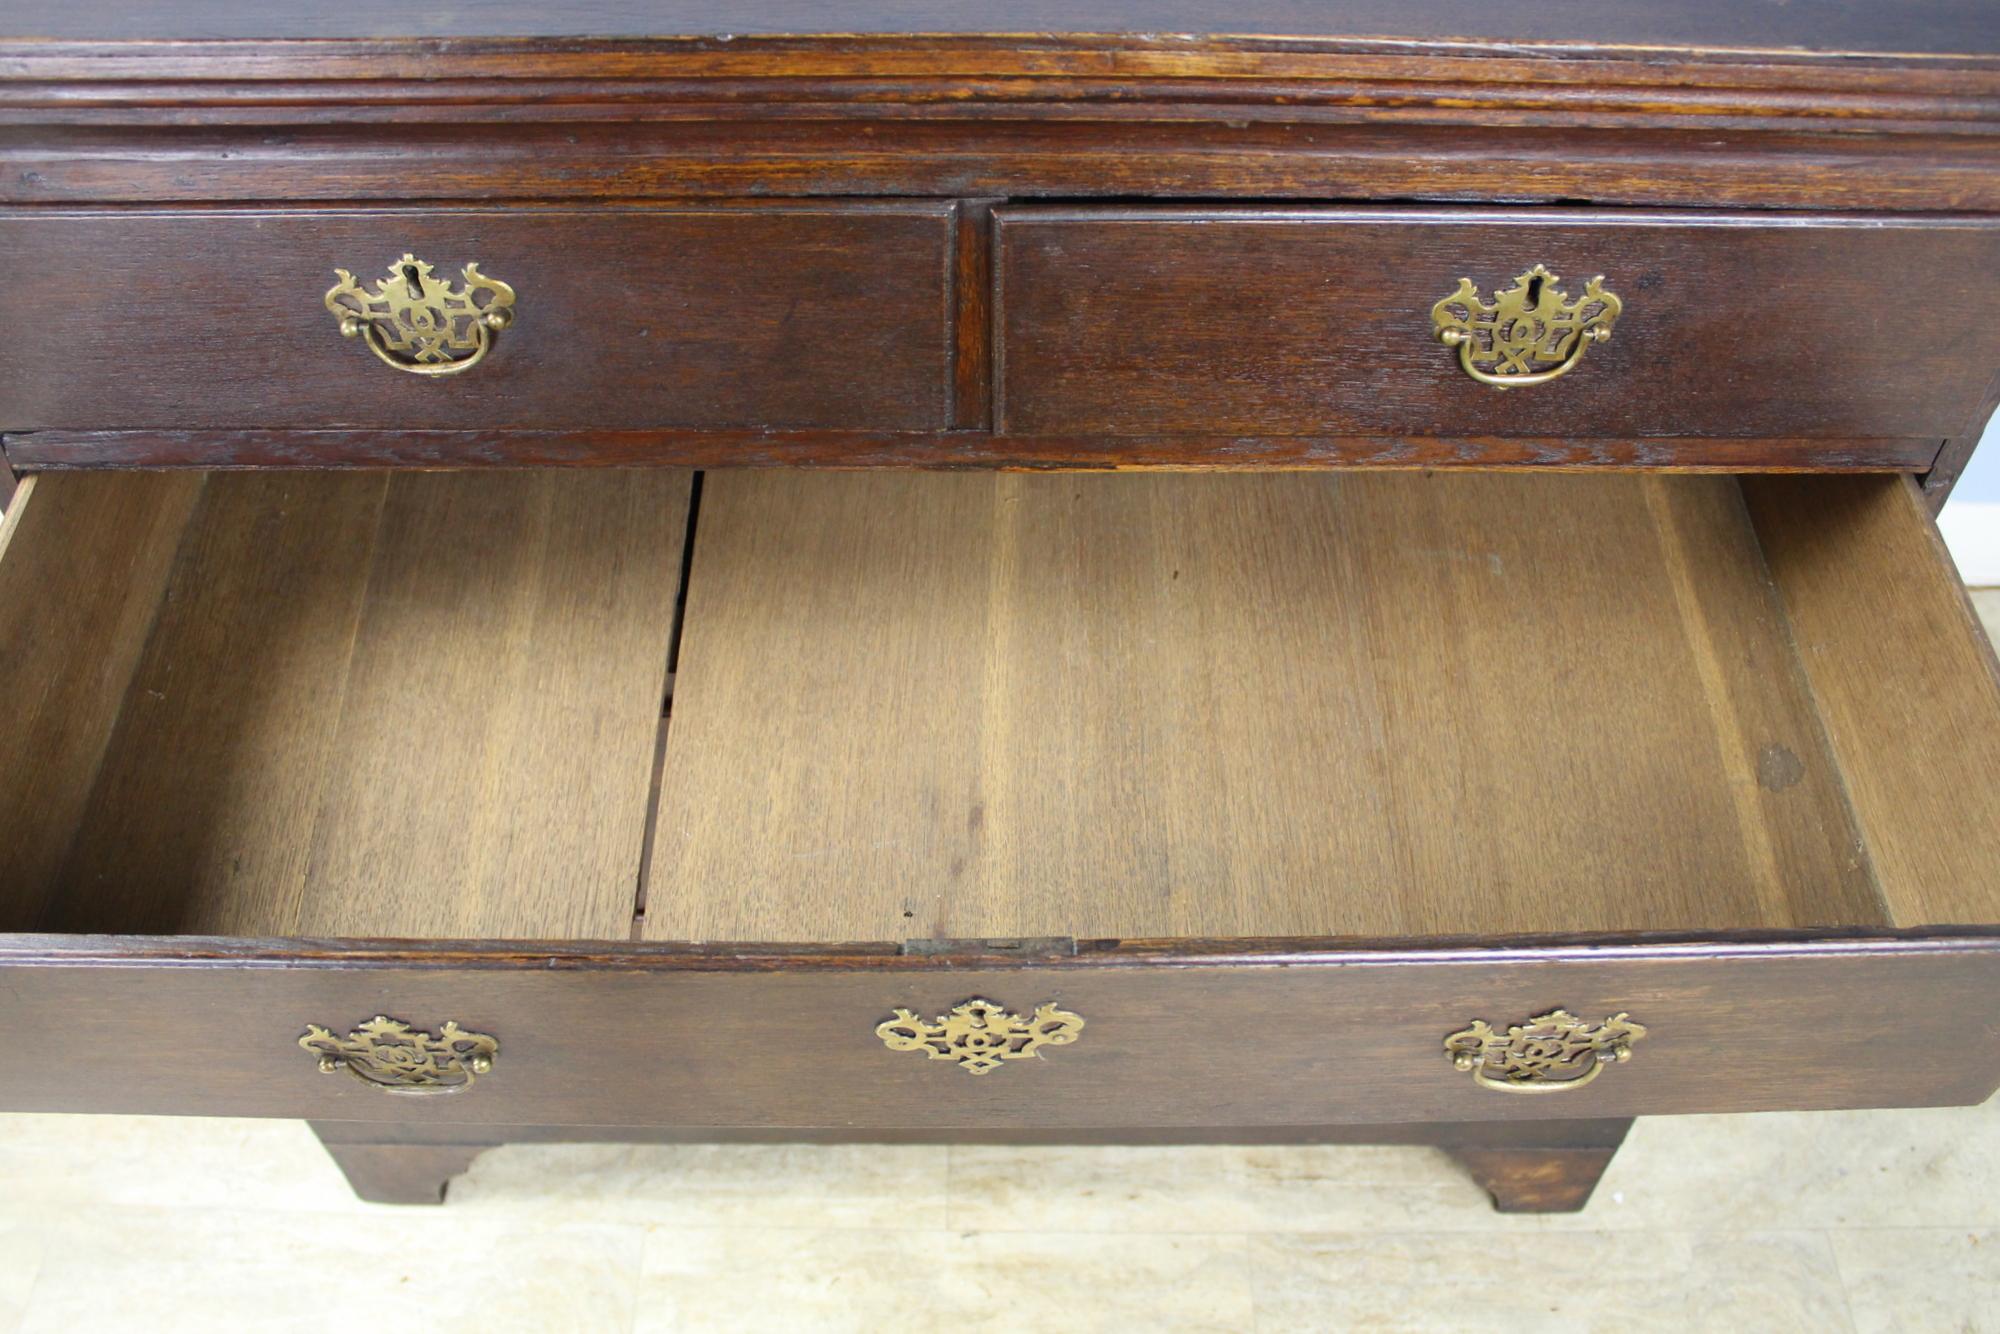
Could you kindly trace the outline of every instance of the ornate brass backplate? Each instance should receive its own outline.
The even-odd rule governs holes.
[[[512,323],[515,294],[511,286],[480,274],[476,263],[465,264],[462,288],[436,276],[432,265],[406,252],[371,291],[362,287],[346,269],[335,269],[339,281],[325,294],[324,303],[338,320],[342,336],[362,338],[379,359],[399,370],[430,376],[457,374],[469,369],[485,357],[495,333]]]
[[[379,1015],[339,1038],[322,1026],[309,1024],[298,1045],[319,1055],[319,1071],[329,1074],[344,1069],[359,1079],[393,1094],[443,1094],[470,1087],[476,1076],[489,1073],[499,1048],[495,1037],[461,1029],[454,1020],[445,1022],[435,1036],[401,1021]]]
[[[1574,368],[1592,343],[1608,339],[1623,307],[1621,299],[1603,287],[1603,276],[1592,277],[1581,296],[1572,301],[1557,285],[1559,277],[1538,264],[1514,280],[1514,287],[1496,291],[1492,303],[1483,301],[1471,278],[1460,278],[1458,289],[1433,305],[1431,315],[1437,338],[1457,350],[1462,370],[1480,382],[1502,388],[1533,385],[1553,380]]]
[[[1594,1026],[1559,1008],[1499,1032],[1483,1020],[1474,1020],[1470,1027],[1447,1036],[1443,1044],[1456,1069],[1470,1071],[1481,1086],[1503,1091],[1533,1093],[1573,1090],[1588,1084],[1610,1063],[1629,1060],[1632,1044],[1646,1036],[1647,1029],[1621,1012]]]
[[[929,1023],[910,1010],[898,1007],[894,1018],[877,1026],[876,1033],[892,1051],[923,1051],[931,1060],[952,1061],[972,1075],[984,1075],[1005,1062],[1037,1055],[1042,1047],[1066,1045],[1077,1041],[1085,1020],[1050,1003],[1041,1005],[1026,1019],[986,1000],[975,998],[963,1003]]]

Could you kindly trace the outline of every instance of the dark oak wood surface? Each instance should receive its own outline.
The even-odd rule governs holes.
[[[2000,333],[1951,314],[2000,264],[2000,229],[1974,220],[1404,210],[1055,210],[984,206],[879,205],[722,209],[83,213],[16,211],[0,220],[24,272],[0,306],[46,331],[12,353],[23,374],[0,388],[6,455],[19,467],[125,466],[813,465],[851,467],[1570,467],[1924,471],[1948,440],[1975,437],[1992,405],[1985,368],[2000,357]],[[441,382],[399,375],[343,339],[316,299],[334,264],[410,246],[447,268],[462,254],[518,287],[521,313],[485,366]],[[1504,394],[1470,380],[1432,335],[1429,307],[1470,269],[1489,292],[1536,261],[1556,266],[1573,289],[1600,270],[1629,303],[1616,334],[1562,382]],[[231,284],[253,269],[283,278],[268,300],[240,307]]]
[[[1276,121],[1229,103],[1191,115],[1169,102],[1146,117],[1100,115],[1086,98],[1088,114],[1049,121],[1004,111],[957,120],[899,114],[841,115],[808,103],[756,119],[716,112],[689,124],[589,120],[574,124],[516,124],[503,106],[494,125],[433,125],[394,101],[371,117],[323,107],[303,126],[279,113],[247,112],[236,125],[157,126],[158,115],[137,108],[90,116],[84,125],[33,108],[0,120],[0,204],[400,200],[421,197],[472,203],[513,197],[554,200],[742,195],[1006,195],[1019,198],[1157,197],[1471,202],[2000,212],[1991,123],[1905,126],[1909,133],[1854,134],[1851,115],[1829,113],[1825,127],[1784,121],[1754,128],[1688,115],[1695,127],[1516,125],[1513,112],[1466,124],[1383,123],[1369,105],[1329,125],[1303,113]],[[1290,106],[1292,94],[1273,87],[1274,105]]]
[[[47,430],[0,436],[0,449],[21,468],[42,471],[94,468],[465,468],[591,467],[997,469],[1025,471],[1411,469],[1466,467],[1548,471],[1640,470],[1682,472],[1925,472],[1940,455],[1936,438],[1725,438],[1703,437],[1610,438],[1170,435],[1156,436],[1062,435],[1023,437],[971,431],[889,433],[848,431],[784,432],[712,430],[298,430],[161,430],[110,431]]]
[[[643,464],[976,467],[1503,467],[1923,471],[1940,501],[1999,399],[1999,28],[1984,0],[1675,0],[1653,5],[1141,0],[444,5],[0,4],[0,451],[31,474],[0,532],[0,652],[22,714],[0,743],[5,926],[52,922],[111,935],[0,935],[0,1107],[313,1117],[366,1194],[430,1200],[479,1146],[518,1134],[1159,1138],[1414,1137],[1439,1131],[1504,1209],[1578,1206],[1632,1114],[1978,1102],[2000,1085],[1994,793],[2000,684],[1911,483],[1600,479],[1586,504],[1534,505],[1522,479],[1209,479],[1239,490],[1179,500],[1165,478],[1024,515],[1022,496],[1069,479],[868,479],[911,509],[898,532],[831,504],[744,504],[815,480],[711,477],[676,679],[668,676],[684,478],[68,478],[57,468]],[[337,264],[370,280],[406,249],[516,284],[521,318],[464,380],[419,383],[341,340],[319,300]],[[1465,380],[1424,321],[1461,273],[1489,289],[1537,261],[1627,297],[1619,332],[1565,381],[1503,396]],[[1478,1017],[1510,1024],[1558,1005],[1650,1026],[1631,1062],[1554,1098],[1484,1092],[1444,1058],[1442,1037]],[[463,1095],[401,1100],[317,1067],[297,1036],[382,1015],[496,1033],[499,1064]],[[883,1047],[872,1030],[899,1005],[930,1016],[973,997],[1084,1013],[1082,1041],[980,1078]],[[904,905],[958,868],[925,820],[1001,844],[1011,809],[1069,837],[1015,856],[998,891]],[[1271,800],[1228,766],[1345,757]],[[654,825],[643,792],[665,689],[679,701],[666,742]],[[929,788],[869,803],[911,776],[897,746],[933,742]],[[1167,833],[1121,843],[1118,813],[1151,796]],[[1458,481],[1493,494],[1455,510],[1412,499]],[[1139,711],[1078,664],[1115,663]],[[973,821],[959,799],[983,781],[1002,794]],[[1484,545],[1436,536],[1449,509]],[[757,822],[789,810],[800,848]]]
[[[0,1031],[0,1099],[11,1110],[226,1114],[362,1121],[660,1126],[1005,1128],[1231,1126],[1625,1117],[1639,1114],[1979,1103],[2000,1083],[2000,1028],[1983,1021],[2000,981],[2000,936],[1730,944],[1424,948],[1415,942],[1344,953],[1339,942],[1283,942],[1273,953],[1202,962],[1197,942],[1127,952],[1115,942],[1025,966],[970,957],[774,953],[762,960],[605,946],[516,951],[485,966],[465,949],[345,946],[331,958],[300,942],[244,943],[224,965],[175,957],[215,942],[14,938],[0,948],[0,985],[11,1019]],[[1630,1060],[1576,1092],[1527,1098],[1480,1089],[1445,1056],[1442,1039],[1476,1018],[1515,1023],[1559,1005],[1597,1019],[1626,1010],[1651,1029]],[[344,1073],[323,1074],[295,1042],[309,1022],[345,1030],[382,1013],[425,1027],[451,1020],[500,1040],[495,1070],[463,1093],[430,1098],[392,1097]],[[980,1076],[884,1046],[873,1031],[898,1006],[933,1016],[974,996],[1021,1010],[1054,1001],[1087,1020],[1078,1042]],[[62,1032],[61,1059],[49,1059],[48,1033]]]
[[[2000,329],[1949,313],[1969,291],[1999,290],[2000,223],[1555,213],[1002,209],[996,215],[997,427],[1014,434],[1327,433],[1621,437],[1678,436],[1945,437],[1963,429],[1985,395],[1988,368],[2000,363]],[[1595,274],[1625,302],[1613,334],[1560,381],[1504,391],[1473,381],[1435,338],[1429,309],[1468,276],[1487,298],[1539,262],[1575,297]]]
[[[442,1203],[450,1179],[464,1172],[486,1145],[420,1145],[335,1141],[322,1141],[359,1200],[382,1204],[417,1205]]]
[[[0,398],[0,421],[10,430],[44,426],[135,428],[697,427],[931,429],[947,425],[952,384],[953,209],[944,202],[847,205],[584,210],[427,210],[189,213],[15,212],[0,218],[0,318],[36,327],[37,337],[12,343]],[[454,282],[468,260],[517,290],[516,318],[480,367],[443,380],[399,373],[343,337],[321,300],[341,267],[371,285],[408,251]]]
[[[1070,1145],[1077,1144],[1180,1145],[1215,1144],[1343,1144],[1473,1146],[1494,1150],[1615,1149],[1624,1139],[1630,1123],[1621,1118],[1253,1127],[979,1128],[942,1129],[910,1124],[878,1127],[811,1128],[716,1126],[632,1127],[459,1125],[444,1121],[398,1123],[312,1120],[311,1130],[326,1145],[494,1147],[503,1143],[619,1143],[642,1144],[729,1143]]]
[[[1654,620],[1681,628],[1694,677],[1709,681],[1669,749],[1690,756],[1713,733],[1721,774],[1700,791],[1677,790],[1658,773],[1633,801],[1658,800],[1664,822],[1649,835],[1633,821],[1616,856],[1635,864],[1687,850],[1692,830],[1737,832],[1739,870],[1690,868],[1680,918],[1697,929],[1681,938],[1509,939],[1516,924],[1616,911],[1592,895],[1613,894],[1613,878],[1482,894],[1466,870],[1467,900],[1494,911],[1462,919],[1475,934],[1452,942],[1414,937],[1433,928],[1411,918],[1405,939],[1256,938],[1290,902],[1310,899],[1314,875],[1278,852],[1250,850],[1265,872],[1224,927],[1240,937],[1198,938],[1214,916],[1168,923],[1182,939],[770,945],[11,936],[0,939],[0,1106],[306,1117],[415,1124],[736,1126],[750,1129],[899,1127],[917,1110],[934,1130],[1369,1125],[1979,1101],[2000,1082],[2000,1029],[1981,1021],[2000,985],[1992,883],[1923,857],[1928,804],[1897,789],[1902,739],[1888,722],[1909,706],[1890,690],[1872,713],[1867,635],[1898,644],[1902,670],[1946,696],[1938,723],[1959,739],[1920,761],[1961,792],[1970,821],[1992,796],[1970,776],[2000,732],[2000,707],[1989,682],[1951,664],[1985,652],[1940,600],[1942,562],[1913,489],[1895,480],[1801,480],[1762,495],[1749,519],[1773,547],[1785,610],[1771,590],[1741,583],[1727,598],[1708,568],[1741,546],[1755,563],[1728,483],[1665,479],[1571,479],[1590,516],[1535,524],[1498,555],[1521,578],[1520,542],[1568,539],[1585,567],[1610,562],[1612,551],[1576,546],[1582,533],[1626,531],[1602,517],[1611,496],[1658,491],[1655,540],[1682,554],[1659,560],[1664,592],[1616,595],[1620,567],[1597,571],[1628,635]],[[420,735],[437,674],[477,681],[480,661],[502,664],[579,652],[654,613],[606,608],[539,652],[523,624],[499,635],[515,653],[461,652],[462,635],[432,635],[410,590],[440,579],[450,619],[479,619],[478,573],[493,556],[409,547],[385,527],[370,580],[404,647],[389,661],[407,690],[361,689],[358,703],[412,720],[398,791],[419,793],[438,762],[440,800],[422,813],[478,823],[443,786],[455,774],[488,774],[496,801],[519,806],[509,782],[548,767],[508,748],[507,738],[546,732],[559,760],[616,739],[607,722],[502,716],[490,766],[453,759],[455,728]],[[1630,1063],[1558,1098],[1517,1098],[1481,1090],[1446,1060],[1442,1040],[1477,1017],[1507,1024],[1560,1005],[1593,1017],[1628,1012],[1652,1031]],[[1796,730],[1800,679],[1765,659],[1771,639],[1803,634],[1834,753],[1882,857],[1849,895],[1837,891],[1840,866],[1759,878],[1758,867],[1808,852],[1809,837],[1758,810],[1810,792],[1821,759],[1802,739],[1788,762],[1758,751],[1759,740]],[[319,1071],[295,1042],[308,1023],[344,1030],[383,1013],[421,1026],[448,1020],[499,1037],[497,1069],[471,1090],[443,1099],[390,1098],[344,1074]],[[873,1029],[898,1006],[933,1015],[976,996],[1021,1009],[1053,1001],[1086,1016],[1083,1039],[981,1078],[886,1049]],[[412,859],[457,847],[443,834],[375,841],[374,896],[320,895],[313,904],[352,938],[421,899],[442,873],[398,874]],[[1592,1165],[1487,1161],[1480,1169],[1523,1200],[1572,1195]],[[1748,922],[1781,927],[1823,910],[1833,930],[1732,936],[1699,930],[1703,905],[1727,913],[1726,889],[1753,901]],[[197,684],[157,669],[181,655],[142,655],[134,679],[146,709],[185,710]],[[412,496],[619,480],[610,475],[413,479]],[[1518,801],[1521,839],[1556,817],[1530,791],[1467,799],[1482,827],[1511,828],[1497,801]],[[108,504],[140,479],[119,476],[37,478],[21,518],[41,499],[102,492]],[[1416,820],[1402,830],[1402,853],[1449,861],[1462,833],[1450,820]],[[170,609],[155,635],[230,628],[197,594]],[[234,879],[223,902],[241,913],[283,902],[284,887],[266,876]],[[1483,623],[1450,591],[1455,578],[1444,560],[1434,598],[1486,634],[1532,631],[1533,618]],[[541,916],[539,875],[503,877],[492,909]],[[1462,737],[1449,717],[1411,695],[1404,739]],[[189,883],[178,873],[148,885],[159,858],[141,857],[115,873],[172,901]],[[1802,578],[1792,568],[1802,533],[1839,537],[1838,555],[1809,563],[1823,578]],[[816,889],[767,911],[766,920],[808,938]],[[1660,674],[1667,655],[1618,670],[1663,697],[1690,692]],[[799,516],[766,515],[761,540],[812,546]],[[1480,478],[1369,479],[1390,490],[1479,488]],[[743,894],[757,876],[714,874],[698,884],[717,904]],[[321,486],[329,497],[383,479],[286,477],[259,486]],[[104,553],[146,549],[145,533],[99,528]],[[129,931],[105,875],[79,889]],[[541,551],[533,526],[497,516],[484,526]],[[481,527],[477,506],[437,529],[449,546]],[[807,671],[784,686],[823,707],[833,698]],[[851,782],[889,766],[857,748],[844,759]],[[227,756],[204,763],[202,791],[228,792]],[[348,779],[327,788],[337,813],[370,795]],[[1524,728],[1497,740],[1531,755],[1553,745]],[[715,610],[691,598],[683,655]],[[1314,801],[1305,820],[1347,818],[1352,801]],[[1131,479],[1022,479],[1073,488],[1129,486]],[[519,822],[495,846],[560,835]],[[5,559],[34,555],[31,529],[12,531]],[[692,679],[677,683],[683,721],[698,726]],[[1024,552],[1074,549],[1078,535],[1018,544]],[[754,614],[763,591],[740,589],[722,605]],[[236,560],[252,583],[282,550]],[[376,658],[365,624],[353,655],[359,674]],[[247,787],[260,798],[292,780],[283,769]],[[1224,479],[1140,479],[1212,492]],[[1229,479],[1324,490],[1326,479]],[[1869,913],[1927,929],[1867,930]],[[914,568],[940,562],[939,543],[905,557]],[[1381,790],[1407,792],[1414,777],[1389,771]],[[920,672],[928,659],[905,640],[891,641]],[[1063,701],[1040,691],[1021,692],[1057,716]],[[668,915],[665,898],[648,898],[648,928]],[[64,1033],[62,1060],[48,1060],[45,1034]],[[937,724],[884,728],[932,740]],[[1350,553],[1358,573],[1391,557]],[[123,835],[107,824],[94,842],[114,849]],[[170,824],[171,807],[149,803],[144,814]],[[994,479],[871,479],[990,484]]]
[[[793,196],[1004,194],[1023,199],[1157,197],[1574,204],[1632,206],[1992,212],[2000,206],[1988,145],[1917,136],[1823,143],[1805,135],[1755,140],[1718,124],[1701,135],[1613,129],[1569,139],[1546,130],[1269,124],[1227,105],[1212,113],[1223,125],[1188,123],[1174,115],[1098,128],[991,121],[936,125],[921,117],[829,125],[808,109],[796,123],[607,124],[519,128],[500,134],[417,128],[348,133],[283,127],[117,133],[94,128],[0,129],[0,204],[396,201],[417,196],[470,204],[511,196],[554,201],[771,194],[774,178]]]
[[[1565,1213],[1583,1210],[1617,1150],[1617,1144],[1604,1146],[1528,1150],[1464,1145],[1449,1146],[1447,1150],[1491,1196],[1498,1211],[1505,1213]]]
[[[1216,8],[1105,4],[1097,12],[988,6],[486,8],[434,10],[211,6],[186,15],[65,10],[16,27],[42,40],[0,40],[0,201],[585,198],[679,194],[1184,195],[1588,201],[1753,207],[2000,208],[1991,141],[2000,113],[2000,62],[1977,0],[1895,7],[1690,0],[1652,6],[1558,6],[1515,12],[1467,3],[1371,4],[1291,4],[1223,16],[1248,36],[1193,36],[1173,25],[1177,14],[1212,33]],[[506,36],[518,29],[650,34],[638,39]],[[749,34],[832,30],[837,36],[736,35],[718,41],[718,11]],[[283,33],[294,18],[316,41],[239,40],[246,32]],[[58,32],[157,40],[47,40]]]
[[[684,3],[458,9],[257,7],[213,1],[164,13],[102,6],[21,9],[0,45],[0,203],[547,201],[745,196],[1166,197],[1470,201],[1858,210],[2000,211],[2000,60],[1977,0],[1880,7],[1691,1],[1615,10],[1564,4],[1515,14],[1452,0],[1427,5],[1275,3],[1217,18],[1210,7],[1106,3],[1093,10],[880,5],[758,7],[743,13]],[[1784,450],[1537,439],[1525,461],[1468,442],[1300,433],[1293,444],[1224,431],[1193,455],[1170,448],[1113,458],[1077,436],[1002,444],[975,436],[945,450],[893,441],[851,453],[768,433],[799,400],[729,402],[727,378],[683,385],[677,405],[625,395],[634,428],[756,427],[738,440],[625,441],[624,462],[727,463],[735,449],[785,462],[1163,464],[1549,462],[1772,469],[1791,466]],[[451,465],[418,441],[194,439],[152,455],[131,440],[93,442],[84,461]],[[975,284],[982,270],[961,229],[952,400],[929,415],[818,423],[868,431],[979,427],[986,402]],[[1926,440],[1860,432],[1811,466],[1925,469],[1937,504],[1962,467],[1987,413],[1975,409]],[[487,456],[531,465],[575,456],[573,443],[504,439],[482,445]],[[32,444],[6,447],[26,468],[79,460]],[[394,424],[466,429],[421,411]],[[146,420],[141,428],[185,432],[193,422]],[[39,424],[0,416],[0,432]],[[1952,383],[1948,402],[1978,392]]]

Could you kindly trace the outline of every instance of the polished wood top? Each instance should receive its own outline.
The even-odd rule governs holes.
[[[761,0],[753,4],[724,4],[709,0],[589,0],[564,5],[525,0],[411,5],[399,0],[356,0],[333,6],[310,0],[179,0],[173,5],[135,6],[127,0],[76,0],[57,6],[38,0],[0,2],[0,39],[123,40],[466,38],[634,38],[945,34],[1082,35],[1402,39],[1419,43],[1472,41],[1620,47],[1718,48],[1870,53],[2000,54],[2000,27],[1987,0],[1910,0],[1889,4],[1844,0],[1674,0],[1606,5],[1596,0],[1553,0],[1507,6],[1484,0],[1182,0],[1003,0],[971,5],[958,0]]]

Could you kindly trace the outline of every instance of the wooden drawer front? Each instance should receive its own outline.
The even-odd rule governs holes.
[[[707,210],[651,209],[9,214],[0,218],[0,318],[17,331],[0,384],[0,429],[430,428],[451,429],[667,427],[937,429],[949,416],[948,205],[831,205]],[[341,334],[323,299],[340,267],[371,286],[407,251],[456,284],[466,262],[516,290],[515,318],[481,366],[443,377],[401,373]]]
[[[1698,436],[1798,438],[1936,440],[1968,429],[2000,361],[2000,325],[1972,314],[2000,302],[2000,226],[1990,222],[1743,218],[1682,219],[1559,212],[1292,210],[1277,212],[1017,209],[998,212],[996,270],[1000,348],[999,427],[1014,434],[1197,434],[1591,438]],[[1595,274],[1624,302],[1612,334],[1560,380],[1501,391],[1470,378],[1433,330],[1432,307],[1469,277],[1486,300],[1539,263],[1575,298]]]
[[[2000,1081],[2000,939],[1961,940],[1322,954],[1275,950],[1234,963],[1124,952],[1031,967],[862,957],[677,960],[671,951],[543,956],[443,949],[415,957],[244,946],[217,960],[188,959],[216,942],[78,942],[0,971],[0,1109],[162,1112],[469,1123],[934,1128],[1311,1125],[1977,1103]],[[1480,1088],[1446,1058],[1443,1038],[1479,1018],[1503,1027],[1560,1006],[1595,1021],[1625,1011],[1649,1028],[1632,1056],[1583,1089],[1532,1097]],[[312,1022],[340,1034],[380,1013],[434,1031],[447,1019],[499,1040],[492,1071],[451,1096],[390,1096],[341,1071],[322,1073],[296,1041]],[[913,1051],[890,1051],[874,1032],[900,1006],[929,1018],[976,997],[1025,1013],[1051,1001],[1085,1020],[1078,1040],[976,1075]]]

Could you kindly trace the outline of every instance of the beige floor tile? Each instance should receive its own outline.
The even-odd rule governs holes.
[[[2000,1097],[1980,1107],[1883,1111],[1641,1119],[1607,1173],[1582,1223],[1595,1228],[1655,1227],[1707,1228],[1720,1222],[1738,1228],[1836,1228],[1856,1226],[2000,1226]]]
[[[2000,641],[2000,588],[1971,589],[1972,600],[1986,628],[1989,638]]]
[[[0,1221],[0,1334],[12,1334],[20,1328],[45,1249],[45,1230],[38,1224],[24,1220],[20,1222]]]
[[[951,1150],[950,1225],[991,1230],[1211,1232],[1476,1231],[1839,1227],[1850,1225],[2000,1225],[2000,1097],[1980,1108],[1665,1118],[1638,1121],[1585,1213],[1536,1217],[1499,1215],[1459,1168],[1438,1151],[1418,1148],[1254,1148],[1030,1149],[958,1147]]]
[[[643,1235],[634,1227],[479,1220],[441,1210],[378,1209],[349,1216],[242,1209],[71,1209],[45,1223],[45,1255],[21,1324],[25,1334],[77,1334],[81,1331],[212,1334],[216,1331],[351,1331],[378,1328],[437,1328],[601,1334],[631,1329]]]
[[[46,1205],[98,1204],[352,1210],[356,1203],[339,1172],[303,1122],[240,1119],[13,1114],[0,1117],[0,1180],[6,1187],[0,1210]]]
[[[1484,1228],[1492,1212],[1489,1198],[1440,1152],[1422,1147],[1277,1147],[1019,1148],[960,1146],[951,1149],[950,1225],[981,1230],[1199,1232],[1325,1231],[1378,1228]]]
[[[1828,1241],[1819,1233],[1583,1233],[1554,1238],[1418,1234],[1270,1235],[1251,1241],[1251,1269],[1257,1334],[1335,1330],[1476,1332],[1533,1330],[1538,1334],[1590,1331],[1678,1334],[1714,1330],[1756,1331],[1760,1334],[1827,1334],[1851,1328]]]
[[[1244,1239],[1194,1235],[1170,1237],[910,1231],[657,1231],[648,1234],[637,1328],[649,1334],[672,1331],[732,1334],[863,1331],[867,1334],[1104,1331],[1174,1334],[1197,1331],[1245,1331],[1252,1326]]]
[[[1993,1334],[2000,1329],[2000,1230],[1930,1229],[1860,1230],[1834,1235],[1833,1244],[1856,1328],[1864,1334],[1928,1334],[1935,1331],[1952,1331],[1956,1334]]]
[[[552,1145],[504,1147],[484,1153],[450,1189],[451,1208],[482,1212],[525,1210],[551,1218],[579,1217],[628,1220],[675,1227],[916,1228],[944,1226],[947,1150],[942,1146],[683,1145],[675,1146]]]

